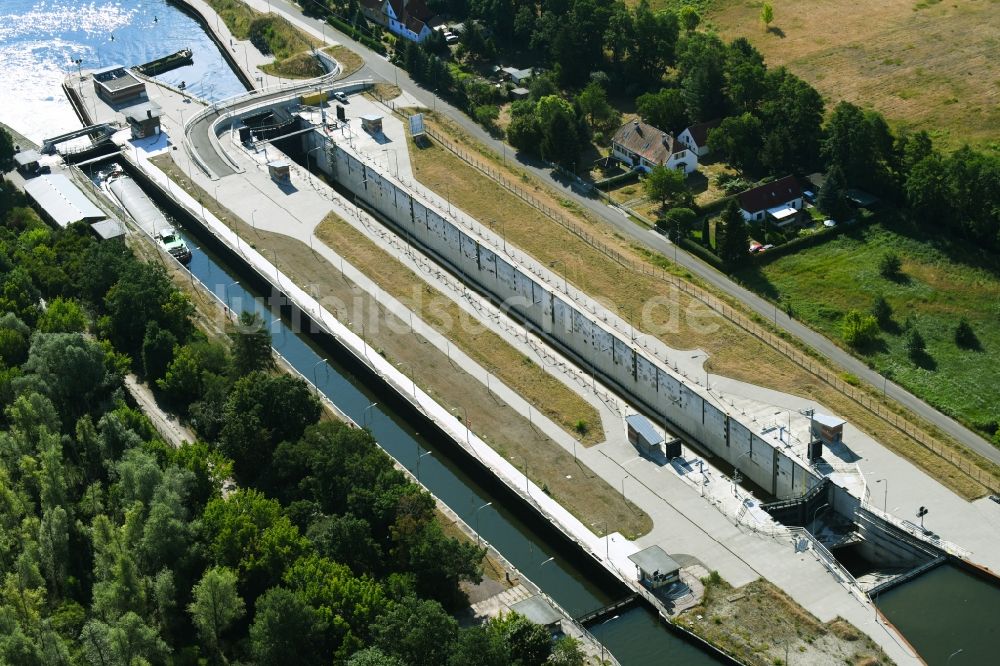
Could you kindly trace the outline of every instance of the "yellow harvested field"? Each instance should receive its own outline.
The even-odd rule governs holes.
[[[934,0],[772,0],[774,19],[770,32],[764,32],[759,21],[760,3],[743,0],[717,0],[707,17],[726,40],[745,35],[763,54],[769,66],[784,65],[817,88],[831,106],[842,100],[882,112],[894,126],[928,130],[942,147],[955,148],[967,142],[977,146],[995,145],[1000,137],[1000,4],[997,0],[967,0],[945,3]]]

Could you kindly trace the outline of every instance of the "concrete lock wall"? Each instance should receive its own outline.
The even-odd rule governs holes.
[[[403,237],[425,249],[467,282],[545,335],[548,341],[575,358],[582,368],[590,367],[639,405],[657,422],[686,437],[709,452],[738,467],[741,473],[777,498],[797,497],[819,480],[807,467],[770,445],[715,404],[635,348],[629,339],[623,339],[594,321],[591,315],[565,300],[520,267],[460,229],[446,214],[432,209],[333,142],[318,157],[315,163],[370,208],[384,216]],[[307,151],[326,139],[310,132],[304,136]]]

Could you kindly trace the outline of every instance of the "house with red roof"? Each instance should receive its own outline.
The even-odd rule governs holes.
[[[678,135],[678,141],[694,152],[700,157],[704,157],[710,152],[707,144],[709,131],[720,124],[720,119],[691,125]]]
[[[802,190],[797,179],[790,175],[777,180],[752,188],[740,193],[736,197],[742,214],[745,220],[761,222],[767,220],[775,222],[779,226],[784,226],[798,220],[799,211],[804,207]]]
[[[430,35],[435,16],[427,6],[425,0],[362,0],[362,12],[368,19],[385,27],[397,35],[418,43],[422,42]]]

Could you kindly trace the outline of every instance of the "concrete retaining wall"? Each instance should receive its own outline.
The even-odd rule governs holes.
[[[447,214],[439,211],[335,143],[324,150],[315,150],[315,164],[356,196],[358,202],[381,215],[397,232],[428,252],[472,287],[482,292],[585,367],[589,366],[655,419],[718,457],[738,467],[741,473],[777,498],[798,497],[820,480],[802,463],[772,446],[718,406],[717,401],[670,371],[588,313],[550,289],[544,282],[462,229]],[[307,151],[322,145],[325,139],[317,133],[306,133],[303,140]]]

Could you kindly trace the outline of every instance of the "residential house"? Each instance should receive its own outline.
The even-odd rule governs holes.
[[[640,169],[647,172],[656,166],[662,165],[674,169],[681,169],[688,175],[698,167],[698,159],[696,154],[678,141],[673,135],[638,120],[634,120],[622,126],[615,134],[612,140],[612,155],[629,167]]]
[[[760,221],[769,220],[773,221],[779,226],[784,226],[797,220],[799,212],[803,207],[803,192],[796,177],[788,175],[778,180],[744,191],[736,196],[744,219],[748,221]]]
[[[710,152],[707,143],[709,131],[720,124],[719,120],[698,123],[690,126],[678,135],[678,141],[697,154],[698,157],[703,157]]]
[[[533,68],[519,69],[512,67],[504,67],[500,69],[500,75],[505,80],[509,80],[517,86],[521,86],[532,78],[534,74]]]
[[[397,35],[418,43],[422,42],[431,34],[434,15],[429,9],[424,0],[362,0],[362,14],[370,20],[386,28]]]

